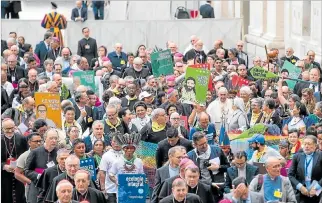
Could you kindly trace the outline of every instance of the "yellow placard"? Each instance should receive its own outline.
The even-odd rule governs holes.
[[[40,118],[46,120],[47,124],[51,127],[55,127],[61,129],[62,125],[61,116],[61,110],[60,95],[58,94],[48,93],[44,93],[36,92],[35,94],[36,114],[37,119]]]

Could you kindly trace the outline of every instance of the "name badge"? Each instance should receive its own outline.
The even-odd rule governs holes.
[[[14,158],[9,158],[6,160],[6,164],[9,165],[11,165],[9,166],[14,168],[16,167],[16,159]],[[14,164],[14,167],[13,166]]]
[[[90,49],[90,45],[86,44],[88,45],[85,45],[85,49]]]
[[[279,198],[283,197],[282,196],[282,192],[278,191],[280,190],[275,190],[274,193],[274,197]]]
[[[55,164],[52,160],[51,162],[50,162],[46,164],[47,168],[49,168],[56,165]]]
[[[12,75],[11,78],[11,79],[13,83],[16,79],[14,75]]]
[[[311,179],[311,178],[307,176],[305,178],[306,183],[308,180],[310,183]]]
[[[92,117],[89,117],[88,119],[88,123],[94,122],[93,121]]]
[[[124,65],[125,63],[124,59],[123,61],[122,59],[120,62],[121,65]]]

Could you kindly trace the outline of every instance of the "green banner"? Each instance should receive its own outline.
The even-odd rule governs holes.
[[[210,74],[210,71],[205,69],[201,69],[188,67],[186,71],[185,80],[183,84],[181,100],[184,103],[188,103],[192,104],[193,103],[206,104],[206,95],[207,93]]]
[[[78,87],[79,85],[83,85],[87,87],[89,89],[94,90],[92,91],[96,92],[96,89],[94,77],[94,71],[78,71],[73,73],[73,82],[75,87]]]
[[[301,68],[299,68],[294,65],[286,60],[285,59],[283,66],[281,70],[287,69],[285,70],[287,70],[289,74],[288,75],[289,78],[298,79],[298,78],[301,73]],[[296,85],[297,81],[291,80],[286,80],[287,83],[289,88],[292,89],[294,89],[295,85]]]
[[[266,131],[267,127],[263,124],[255,124],[254,126],[240,134],[239,136],[233,139],[233,140],[242,139],[247,139],[252,137],[253,135],[258,134],[264,134]]]
[[[251,68],[250,72],[252,76],[256,79],[267,79],[278,78],[279,76],[269,71],[268,71],[261,67],[254,67],[252,68]]]
[[[163,51],[155,52],[151,54],[152,71],[154,76],[157,77],[161,76],[162,75],[171,75],[174,73],[173,66],[174,68],[172,57],[170,50],[165,50]]]

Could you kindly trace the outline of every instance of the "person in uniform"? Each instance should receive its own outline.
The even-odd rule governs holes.
[[[61,29],[65,29],[67,26],[67,22],[65,17],[61,14],[60,14],[56,11],[57,7],[57,4],[53,2],[51,2],[52,8],[52,12],[45,14],[45,15],[41,23],[41,26],[46,29],[48,29],[53,33],[53,37],[55,37],[59,38],[60,46],[60,47],[64,47],[63,39],[61,31]]]
[[[13,119],[4,119],[2,122],[1,148],[1,194],[2,194],[1,198],[1,202],[8,203],[26,203],[24,192],[24,185],[18,180],[14,178],[14,173],[16,166],[16,159],[23,153],[28,150],[27,140],[19,134],[15,132],[15,125]]]

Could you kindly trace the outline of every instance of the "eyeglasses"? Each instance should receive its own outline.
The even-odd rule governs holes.
[[[170,118],[173,120],[180,120],[180,118]]]
[[[79,133],[81,131],[77,130],[73,130],[69,132],[75,133]]]
[[[59,137],[48,137],[49,140],[56,140],[57,142],[58,138]]]
[[[236,45],[239,47],[243,47],[243,45]]]
[[[38,143],[42,143],[44,141],[40,140],[35,140],[30,142]]]
[[[113,117],[118,113],[113,113],[115,114],[112,114],[108,115],[107,113],[107,117]]]
[[[22,85],[20,86],[18,87],[20,88],[28,88],[28,85]]]
[[[38,110],[38,112],[43,113],[47,112],[45,111],[47,110]]]

